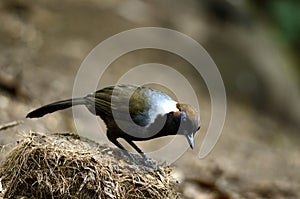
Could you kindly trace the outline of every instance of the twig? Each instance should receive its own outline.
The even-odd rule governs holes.
[[[21,120],[17,120],[19,121],[13,121],[8,123],[2,124],[0,126],[0,131],[5,130],[9,128],[11,128],[20,124],[24,122]]]
[[[3,192],[2,179],[0,177],[0,193],[2,193]]]

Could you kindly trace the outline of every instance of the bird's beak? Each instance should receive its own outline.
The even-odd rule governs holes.
[[[194,139],[193,134],[187,134],[186,137],[191,148],[192,149],[194,149]]]

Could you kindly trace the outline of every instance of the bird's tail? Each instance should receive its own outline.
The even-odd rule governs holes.
[[[43,106],[27,114],[26,118],[38,118],[50,113],[60,110],[66,109],[77,105],[84,105],[86,102],[85,98],[73,98],[75,99],[70,99],[56,102]]]

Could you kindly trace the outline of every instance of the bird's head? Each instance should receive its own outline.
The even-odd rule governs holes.
[[[180,125],[179,129],[178,134],[184,135],[186,137],[189,144],[192,149],[194,148],[194,136],[196,132],[200,129],[200,119],[198,111],[192,107],[193,106],[187,104],[183,104],[177,103],[177,107],[179,111],[176,113],[174,114],[180,114]]]

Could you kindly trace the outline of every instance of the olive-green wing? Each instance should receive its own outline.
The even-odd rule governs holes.
[[[137,124],[141,126],[146,126],[150,121],[148,113],[149,105],[147,100],[148,96],[145,94],[144,90],[149,88],[140,87],[132,85],[119,85],[117,86],[113,86],[107,87],[97,91],[93,94],[88,95],[86,98],[90,103],[95,105],[95,110],[97,115],[99,115],[103,118],[112,118],[125,121],[132,120]]]

